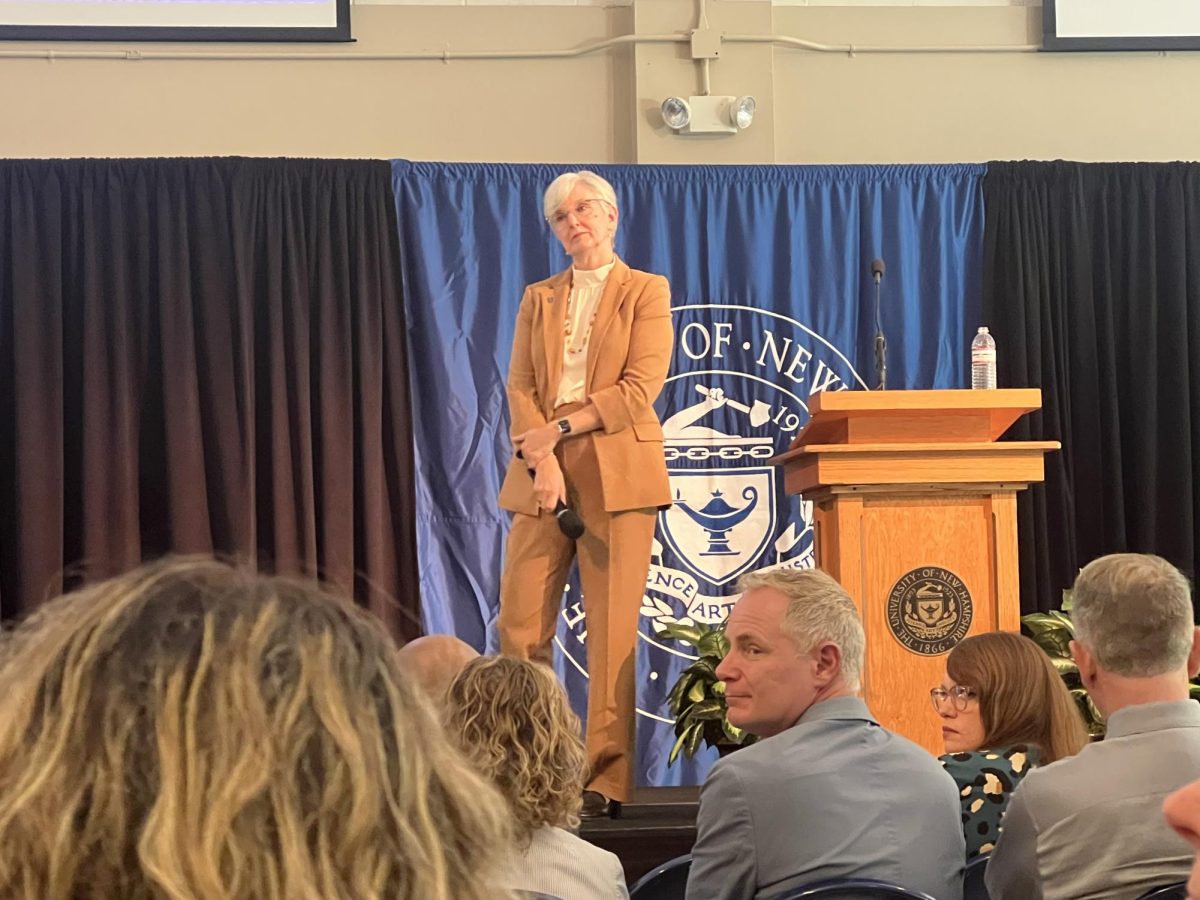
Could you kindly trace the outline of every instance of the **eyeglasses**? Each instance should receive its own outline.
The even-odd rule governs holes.
[[[930,696],[932,704],[935,710],[939,711],[947,701],[951,702],[954,708],[959,711],[964,711],[972,700],[977,699],[978,695],[974,689],[963,685],[958,685],[948,690],[939,686],[930,690]]]
[[[574,213],[577,219],[582,219],[590,216],[600,208],[596,204],[607,204],[608,201],[601,198],[592,198],[579,201],[572,209],[556,211],[545,220],[554,228],[561,228],[567,221],[570,213]]]

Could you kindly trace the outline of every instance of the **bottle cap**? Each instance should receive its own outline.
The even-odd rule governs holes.
[[[979,334],[988,334],[989,330],[987,326],[981,326],[977,329]]]

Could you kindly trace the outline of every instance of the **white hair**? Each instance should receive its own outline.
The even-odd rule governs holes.
[[[820,643],[830,642],[838,646],[841,652],[841,677],[850,690],[859,691],[865,660],[865,634],[857,608],[843,587],[827,573],[816,569],[765,569],[746,574],[739,580],[738,589],[744,593],[757,588],[771,588],[784,595],[789,600],[783,622],[783,630],[793,641],[801,653],[808,653]]]
[[[1101,669],[1125,677],[1152,677],[1178,670],[1185,665],[1193,644],[1194,615],[1189,582],[1176,567],[1161,557],[1147,554],[1123,553],[1100,557],[1083,568],[1077,577],[1072,592],[1072,615],[1077,639],[1091,649]]]
[[[543,216],[548,220],[578,185],[582,184],[595,191],[598,197],[617,210],[617,201],[615,191],[611,184],[601,176],[591,171],[581,170],[582,171],[564,173],[553,180],[545,192],[543,198]]]

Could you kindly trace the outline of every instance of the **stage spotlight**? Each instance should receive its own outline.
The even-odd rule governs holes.
[[[672,96],[665,99],[661,105],[661,112],[665,125],[677,131],[686,127],[691,122],[691,109],[688,102],[679,97]]]

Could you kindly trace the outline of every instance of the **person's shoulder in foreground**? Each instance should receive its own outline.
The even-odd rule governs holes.
[[[560,827],[544,826],[533,833],[530,843],[517,862],[520,870],[509,884],[515,889],[540,891],[552,896],[562,895],[565,900],[627,900],[628,896],[623,866],[615,854],[592,844]]]

